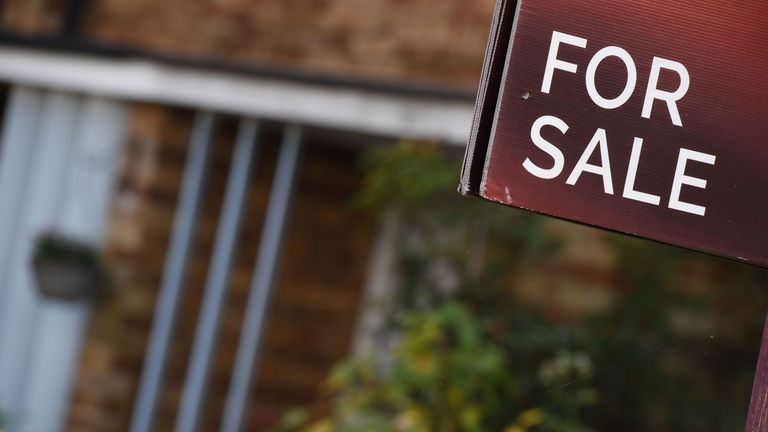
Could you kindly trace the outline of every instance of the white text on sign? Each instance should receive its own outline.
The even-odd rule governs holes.
[[[625,49],[615,46],[610,46],[601,49],[594,55],[587,66],[585,77],[585,86],[590,99],[600,108],[611,110],[623,106],[634,94],[637,86],[638,74],[634,59]],[[647,83],[641,117],[650,120],[656,101],[664,102],[672,124],[683,127],[677,103],[686,95],[690,86],[690,77],[687,69],[682,63],[654,56]],[[566,181],[566,185],[576,185],[583,173],[589,173],[602,177],[604,193],[614,196],[614,186],[607,131],[598,127]],[[681,201],[682,186],[688,186],[706,189],[708,180],[686,175],[686,169],[689,161],[715,165],[716,156],[684,148],[680,148],[667,206],[672,209],[700,216],[707,214],[704,206]],[[550,180],[558,178],[562,174],[565,164],[565,156],[559,148],[542,137],[543,127],[553,127],[565,136],[570,126],[557,116],[545,115],[534,121],[530,134],[533,144],[552,158],[553,162],[550,167],[539,167],[528,157],[522,165],[531,174],[541,179]],[[557,70],[574,74],[578,72],[579,65],[559,59],[558,54],[562,45],[583,49],[589,44],[587,39],[555,31],[552,36],[541,88],[542,93],[551,94]],[[627,74],[626,83],[620,95],[610,99],[603,96],[597,88],[596,74],[601,62],[610,57],[616,57],[624,64]],[[661,196],[637,190],[636,183],[641,162],[643,139],[635,136],[622,193],[623,198],[658,206],[661,202]],[[679,77],[680,85],[673,91],[657,89],[661,73],[674,73]],[[598,148],[600,157],[600,165],[588,163]]]

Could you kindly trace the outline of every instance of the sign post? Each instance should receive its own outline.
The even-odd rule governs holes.
[[[768,267],[768,42],[768,1],[748,0],[736,3],[717,0],[684,0],[624,2],[605,0],[498,0],[460,185],[460,192],[515,207]],[[768,431],[768,335],[764,337],[750,413],[748,431]]]
[[[746,430],[748,432],[763,432],[768,430],[768,317],[763,332],[761,347],[753,385]]]

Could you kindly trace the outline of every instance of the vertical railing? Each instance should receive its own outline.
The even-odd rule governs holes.
[[[243,207],[246,201],[253,156],[255,151],[257,126],[256,121],[244,120],[241,125],[231,166],[225,199],[217,230],[214,250],[211,260],[200,316],[197,323],[196,335],[187,372],[182,400],[176,423],[176,432],[192,432],[196,430],[202,408],[207,383],[208,371],[215,352],[221,314],[226,295],[232,260],[237,244],[237,235]]]
[[[197,432],[204,405],[209,371],[216,349],[219,327],[238,238],[238,233],[258,147],[258,123],[253,120],[242,120],[233,154],[224,202],[219,219],[203,300],[175,427],[178,432]],[[131,425],[131,432],[146,432],[151,430],[159,393],[162,387],[168,351],[182,293],[188,258],[192,246],[198,210],[203,193],[215,118],[212,113],[198,115],[193,132],[163,278]],[[259,349],[275,276],[302,147],[302,128],[288,125],[284,132],[268,204],[245,317],[238,347],[221,429],[228,432],[242,429],[252,381],[258,365]]]
[[[166,262],[155,311],[152,329],[144,363],[144,369],[140,383],[131,426],[131,432],[146,432],[151,429],[159,392],[163,382],[167,354],[177,313],[195,228],[208,165],[208,156],[213,137],[216,117],[211,113],[200,113],[195,120],[183,179],[173,227],[171,242],[167,253]]]
[[[269,303],[273,289],[275,276],[295,180],[302,146],[302,131],[297,125],[286,128],[271,192],[267,214],[263,229],[247,307],[225,409],[221,432],[233,432],[241,430],[254,372],[258,366],[259,355],[258,350],[260,346]]]

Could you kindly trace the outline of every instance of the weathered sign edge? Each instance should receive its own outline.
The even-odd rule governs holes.
[[[480,184],[484,175],[483,169],[485,164],[492,128],[495,118],[505,67],[509,52],[508,47],[514,31],[513,24],[516,18],[519,1],[511,0],[497,0],[485,56],[484,63],[478,90],[474,116],[470,135],[468,141],[458,191],[464,195],[480,195]]]

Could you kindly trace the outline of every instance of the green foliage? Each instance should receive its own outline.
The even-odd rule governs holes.
[[[578,411],[596,400],[594,392],[587,384],[592,364],[586,354],[561,351],[541,362],[536,381],[540,387],[557,386],[558,391],[539,401],[540,405],[526,408],[521,404],[513,404],[525,397],[527,383],[519,378],[515,363],[505,350],[494,322],[478,317],[458,303],[448,302],[430,313],[409,313],[403,320],[403,337],[394,353],[393,362],[384,373],[375,370],[372,362],[349,361],[339,365],[329,379],[329,390],[335,393],[335,402],[329,414],[308,424],[306,431],[463,431],[476,432],[490,430],[526,431],[530,430],[569,431],[587,430],[578,422]],[[296,412],[286,418],[285,427],[306,422],[307,416]]]
[[[765,273],[749,267],[615,234],[608,237],[616,259],[612,290],[618,294],[610,306],[601,311],[563,321],[517,297],[515,275],[533,265],[559,262],[562,251],[543,217],[460,196],[455,192],[460,156],[448,154],[431,145],[406,143],[373,151],[365,157],[366,179],[357,203],[376,215],[395,214],[401,222],[398,239],[398,284],[385,331],[400,336],[395,349],[368,359],[351,359],[339,365],[330,378],[325,402],[287,415],[284,430],[329,431],[467,431],[548,432],[592,430],[599,431],[709,431],[742,430],[765,305]],[[686,273],[706,268],[705,287],[686,279]]]
[[[391,205],[408,208],[419,213],[428,205],[439,204],[444,197],[455,190],[456,176],[456,165],[437,150],[436,146],[423,143],[414,143],[406,142],[393,147],[375,149],[366,154],[363,159],[363,166],[366,171],[365,192],[359,195],[358,201],[363,206],[375,211]]]
[[[542,259],[556,250],[556,241],[542,229],[542,217],[522,212],[499,211],[501,208],[483,201],[464,198],[456,192],[460,158],[440,152],[437,147],[421,144],[403,143],[396,146],[371,151],[364,158],[366,173],[363,189],[357,203],[378,216],[393,211],[404,221],[399,248],[401,287],[397,292],[400,310],[429,310],[451,298],[471,297],[490,306],[497,304],[499,277],[509,272],[510,267],[523,264],[526,259]]]

